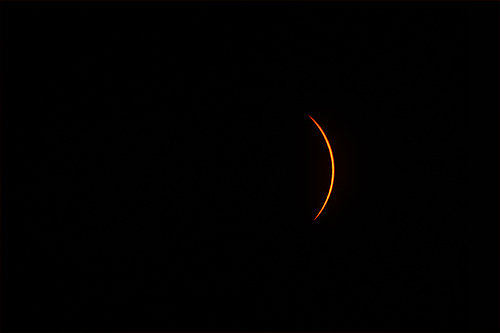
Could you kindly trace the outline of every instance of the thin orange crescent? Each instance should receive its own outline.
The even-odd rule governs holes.
[[[315,221],[317,218],[321,213],[325,207],[330,197],[333,187],[334,182],[335,170],[334,159],[331,147],[326,135],[318,123],[309,115],[309,116],[313,122],[314,122],[321,132],[326,142],[329,152],[331,161],[332,169],[332,173],[330,186],[327,197],[321,209],[317,215],[314,219]]]

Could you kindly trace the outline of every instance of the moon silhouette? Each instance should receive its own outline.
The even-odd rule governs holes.
[[[315,221],[321,213],[325,207],[330,197],[333,187],[334,182],[335,170],[334,159],[331,147],[327,137],[325,133],[318,123],[309,115],[309,116],[321,132],[326,142],[329,151],[331,162],[332,171],[331,178],[330,188],[329,189],[328,194],[324,203],[321,209],[317,215],[314,219]]]

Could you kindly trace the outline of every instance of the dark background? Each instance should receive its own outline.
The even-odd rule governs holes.
[[[53,6],[53,12],[32,3],[29,8],[9,4],[9,16],[3,15],[3,108],[9,124],[1,129],[8,150],[2,230],[2,330],[7,331],[417,331],[464,331],[467,324],[467,306],[465,162],[466,84],[465,6],[461,3],[408,6],[404,4],[318,4],[308,10],[294,5],[291,12],[237,8],[215,10],[204,4],[180,6],[170,4],[112,5],[102,4]],[[329,137],[336,161],[335,185],[329,202],[317,221],[313,221],[327,194],[330,174],[327,145],[308,114],[317,120]]]

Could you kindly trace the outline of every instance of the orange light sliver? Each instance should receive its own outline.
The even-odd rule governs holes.
[[[331,181],[330,186],[327,197],[321,209],[317,215],[314,219],[315,221],[321,213],[325,207],[330,197],[333,187],[334,182],[335,170],[334,159],[332,150],[329,142],[326,135],[323,130],[317,122],[309,115],[309,116],[313,122],[314,122],[321,132],[326,142],[329,152],[331,161],[332,169]]]

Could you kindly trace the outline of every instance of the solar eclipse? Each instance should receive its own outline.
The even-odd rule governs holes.
[[[333,187],[334,182],[335,170],[334,159],[332,150],[329,142],[327,137],[325,133],[321,127],[312,116],[308,115],[318,128],[322,134],[324,138],[327,145],[330,157],[331,163],[331,170],[332,168],[331,176],[331,180],[329,190],[325,201],[322,207],[319,212],[314,219],[315,220],[317,219],[322,212],[326,205],[330,197]]]

